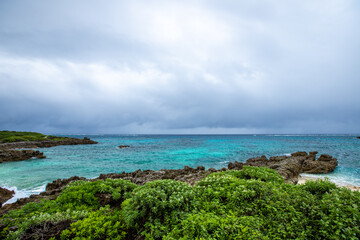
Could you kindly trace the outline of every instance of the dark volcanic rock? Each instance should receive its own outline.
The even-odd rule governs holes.
[[[360,139],[360,136],[356,137],[359,139]]]
[[[121,150],[121,148],[129,148],[131,146],[127,145],[120,145],[118,146]]]
[[[5,214],[11,210],[17,209],[30,202],[39,202],[43,199],[47,199],[52,200],[56,199],[66,185],[72,182],[80,180],[89,180],[83,177],[81,177],[75,176],[67,179],[58,179],[52,182],[53,183],[48,183],[46,187],[46,191],[43,192],[39,194],[34,194],[27,198],[23,198],[19,199],[14,203],[5,205],[1,208],[0,209],[0,216],[4,214]]]
[[[55,180],[51,183],[48,183],[46,187],[46,192],[51,195],[54,195],[61,192],[64,187],[71,182],[77,181],[80,180],[88,180],[84,177],[82,177],[74,176],[67,179],[59,179]]]
[[[4,203],[10,199],[12,198],[15,193],[13,190],[10,190],[3,188],[0,187],[0,207],[1,207],[3,203]]]
[[[0,163],[8,161],[17,161],[26,160],[34,157],[39,158],[46,158],[46,156],[44,156],[42,152],[33,150],[23,150],[17,151],[19,150],[4,149],[0,150]]]
[[[185,165],[184,169],[179,169],[175,170],[169,169],[170,170],[163,169],[159,171],[148,170],[142,171],[140,169],[134,172],[128,173],[122,172],[124,173],[119,173],[101,174],[98,179],[104,179],[111,178],[115,179],[120,178],[124,179],[129,180],[139,185],[142,185],[150,181],[162,179],[171,179],[186,182],[193,185],[198,181],[212,172],[210,169],[206,171],[204,166],[200,166],[195,169]]]
[[[316,161],[316,154],[319,152],[311,152],[308,154],[305,152],[298,152],[291,154],[291,156],[281,156],[271,157],[268,159],[264,156],[253,158],[248,159],[244,165],[250,166],[263,167],[268,167],[275,170],[283,177],[285,181],[297,183],[299,174],[304,172],[305,173],[326,173],[334,171],[334,170],[337,165],[337,159],[329,155],[321,155]],[[231,164],[228,165],[231,166]]]
[[[240,162],[235,161],[234,163],[230,162],[228,165],[228,169],[231,170],[241,170],[243,168],[243,164],[244,163]]]
[[[84,137],[83,139],[69,138],[62,140],[57,141],[53,140],[31,141],[23,142],[1,143],[0,146],[0,163],[7,161],[17,161],[26,160],[34,157],[39,158],[46,158],[43,153],[38,151],[32,150],[14,150],[12,149],[27,148],[44,148],[62,145],[69,145],[92,144],[96,144],[98,143],[88,138]]]
[[[309,159],[305,160],[305,161],[303,165],[303,172],[306,173],[326,173],[334,171],[334,170],[338,164],[337,159],[332,157],[332,156],[324,154],[322,154],[317,160]]]
[[[74,145],[93,144],[97,144],[98,142],[92,140],[86,137],[82,139],[72,138],[68,138],[64,140],[60,140],[58,141],[54,140],[50,140],[32,141],[20,142],[4,143],[0,144],[0,148],[2,149],[6,149],[27,148],[45,148],[57,146],[62,145]]]

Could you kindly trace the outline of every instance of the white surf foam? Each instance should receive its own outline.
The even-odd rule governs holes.
[[[18,190],[16,186],[12,187],[2,186],[3,187],[10,190],[14,190],[15,192],[14,196],[6,202],[5,201],[4,205],[7,204],[13,203],[17,201],[17,199],[28,197],[33,194],[38,194],[46,190],[46,184],[43,185],[33,189],[24,189]]]

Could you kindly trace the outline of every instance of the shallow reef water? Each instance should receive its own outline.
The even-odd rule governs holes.
[[[150,169],[154,170],[167,169],[177,169],[182,168],[186,165],[192,167],[201,166],[217,168],[225,167],[230,162],[239,161],[244,162],[249,158],[264,155],[268,157],[287,154],[299,151],[317,151],[321,154],[329,154],[339,159],[339,165],[333,173],[321,175],[327,177],[340,184],[348,184],[360,186],[360,140],[354,135],[65,135],[72,137],[88,137],[100,143],[93,145],[60,146],[49,148],[38,148],[48,157],[44,159],[31,159],[26,161],[2,163],[0,167],[0,186],[15,189],[19,198],[44,190],[46,184],[58,178],[67,178],[73,176],[83,176],[89,178],[97,177],[101,173],[115,173]],[[126,148],[119,148],[118,145],[130,145]]]

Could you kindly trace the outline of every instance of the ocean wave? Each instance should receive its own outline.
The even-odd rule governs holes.
[[[3,205],[13,203],[17,201],[17,199],[24,198],[28,197],[33,194],[38,194],[45,191],[46,189],[46,184],[42,185],[33,189],[23,189],[17,190],[19,189],[15,186],[12,187],[2,186],[1,187],[11,190],[14,190],[15,193],[13,197],[3,204]]]

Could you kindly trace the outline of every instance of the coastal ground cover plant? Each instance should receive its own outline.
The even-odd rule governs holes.
[[[170,240],[183,239],[360,239],[360,233],[360,193],[336,186],[328,180],[310,181],[303,185],[295,185],[284,183],[283,179],[271,168],[244,167],[244,169],[212,173],[193,186],[173,180],[156,180],[139,186],[126,180],[112,179],[93,181],[79,181],[71,183],[65,188],[57,199],[28,204],[1,217],[0,222],[1,237],[5,239],[36,239],[45,236],[49,239],[162,239]]]
[[[23,141],[39,141],[48,140],[57,141],[69,139],[66,137],[60,137],[48,135],[40,134],[42,133],[32,132],[27,132],[9,131],[0,131],[0,143],[20,142]]]

